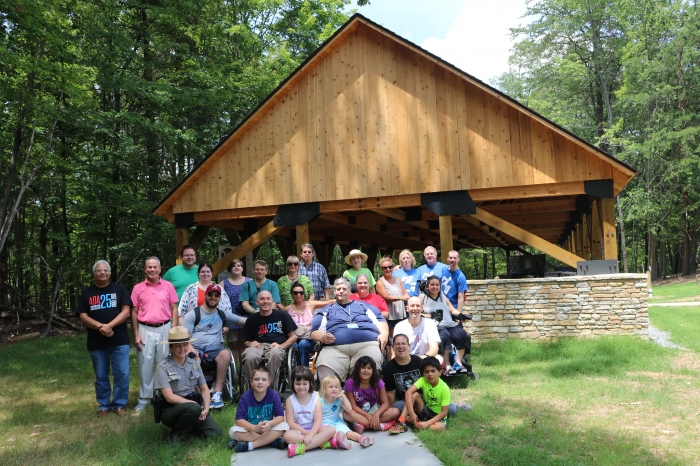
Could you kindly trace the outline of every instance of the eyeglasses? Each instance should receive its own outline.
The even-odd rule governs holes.
[[[392,265],[384,266],[382,266],[383,271],[384,270],[391,269],[394,267],[393,263]]]
[[[295,295],[304,295],[304,291],[292,291],[292,294]]]
[[[299,264],[299,262],[288,262],[287,265],[289,267],[294,266],[298,266]]]
[[[216,292],[210,292],[212,293],[207,293],[207,296],[214,297],[220,297],[221,295],[220,293]]]
[[[95,272],[96,273],[110,272],[110,270],[106,269],[96,269]]]

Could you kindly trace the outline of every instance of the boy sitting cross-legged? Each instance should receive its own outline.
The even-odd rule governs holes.
[[[282,437],[289,428],[288,424],[284,421],[284,409],[277,393],[269,388],[270,384],[270,371],[261,365],[252,371],[252,388],[242,395],[237,408],[236,417],[236,424],[230,428],[229,433],[232,440],[227,446],[237,452],[246,452],[267,445],[282,449],[287,448]]]
[[[424,359],[420,366],[421,376],[405,393],[404,415],[407,411],[406,419],[419,429],[428,428],[439,431],[445,430],[450,400],[450,394],[449,387],[440,377],[441,372],[440,363],[436,358],[431,356]]]

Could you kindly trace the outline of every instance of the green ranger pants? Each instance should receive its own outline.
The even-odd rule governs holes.
[[[189,402],[171,406],[165,409],[161,416],[161,422],[165,425],[172,428],[176,431],[184,436],[192,434],[198,434],[205,437],[220,437],[222,434],[222,429],[209,414],[203,422],[196,422],[201,414],[201,406],[195,402]]]

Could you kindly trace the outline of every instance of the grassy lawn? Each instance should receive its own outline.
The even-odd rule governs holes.
[[[698,286],[694,280],[681,283],[676,283],[665,285],[657,285],[653,286],[653,297],[648,301],[652,303],[681,302],[688,301],[700,301],[700,286]]]
[[[673,341],[691,350],[671,350],[634,337],[609,337],[583,340],[565,339],[551,344],[512,340],[504,343],[492,342],[479,345],[473,352],[474,368],[482,378],[468,387],[454,387],[453,398],[471,403],[475,410],[461,413],[451,420],[446,433],[419,432],[419,439],[447,465],[677,465],[700,464],[700,442],[697,429],[700,422],[700,357],[691,337],[700,328],[699,308],[662,308],[652,310],[651,317],[655,326],[671,331]],[[32,341],[0,347],[2,366],[0,404],[0,465],[52,464],[61,465],[103,464],[146,465],[175,464],[230,464],[231,455],[225,447],[226,437],[213,442],[193,441],[171,448],[165,441],[168,429],[153,423],[151,409],[140,415],[96,419],[92,371],[83,336]],[[229,407],[214,416],[225,431],[233,424],[234,410]],[[131,407],[138,395],[136,361],[132,359]]]

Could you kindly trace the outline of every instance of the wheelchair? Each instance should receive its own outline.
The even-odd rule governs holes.
[[[275,374],[271,374],[273,382],[270,387],[282,396],[282,393],[291,387],[292,383],[291,377],[293,369],[299,364],[300,358],[298,349],[291,347],[284,349],[285,352],[282,363]],[[239,379],[240,383],[240,393],[242,394],[247,390],[251,388],[249,376],[243,369],[244,363],[242,359],[241,364],[241,374]],[[266,354],[263,354],[260,364],[267,367],[268,361]]]
[[[222,395],[224,401],[233,404],[237,402],[239,395],[237,391],[237,370],[234,356],[229,348],[225,347],[222,351],[228,351],[230,355],[230,362],[227,370],[227,374],[224,380]],[[216,362],[206,363],[201,362],[201,367],[203,375],[211,391],[212,390],[216,379]]]
[[[458,362],[466,369],[466,373],[462,372],[452,374],[448,374],[443,370],[442,376],[446,378],[458,377],[459,376],[466,375],[468,379],[475,382],[479,380],[480,376],[472,371],[473,367],[469,360],[469,353],[465,353],[461,361]],[[463,328],[462,324],[466,320],[472,320],[472,314],[465,314],[461,312],[458,316],[452,316],[455,321],[458,322],[460,328]],[[450,344],[449,364],[453,366],[456,362],[456,348],[454,344]],[[438,323],[442,322],[444,310],[438,309],[433,317],[436,322]],[[440,354],[443,354],[444,350],[441,342],[440,347]]]

